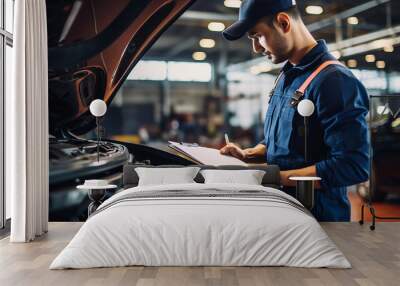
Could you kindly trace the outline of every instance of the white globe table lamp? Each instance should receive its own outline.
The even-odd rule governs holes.
[[[305,143],[304,150],[305,162],[308,163],[308,143],[309,123],[309,117],[314,113],[315,107],[312,101],[307,99],[304,99],[299,102],[297,109],[300,115],[304,117],[304,137]]]
[[[290,180],[296,181],[296,197],[307,209],[311,210],[314,206],[315,201],[314,200],[314,182],[322,179],[318,177],[289,177]],[[297,109],[299,113],[304,119],[304,152],[305,162],[307,165],[309,160],[308,155],[308,144],[309,122],[309,117],[315,112],[315,107],[312,101],[307,99],[305,99],[298,102]]]
[[[298,105],[298,111],[300,115],[304,117],[308,117],[312,115],[314,113],[315,107],[312,101],[307,99],[303,99],[305,100],[300,101]]]
[[[95,116],[96,120],[97,136],[97,162],[99,162],[99,157],[100,157],[99,153],[100,137],[100,129],[99,118],[105,115],[106,111],[107,111],[107,107],[106,103],[102,100],[98,99],[92,101],[89,107],[89,109],[92,115]]]

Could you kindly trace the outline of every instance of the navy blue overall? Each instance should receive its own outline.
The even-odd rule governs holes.
[[[282,74],[271,97],[265,120],[264,133],[265,139],[262,143],[267,146],[266,160],[268,164],[278,164],[282,170],[297,169],[316,164],[317,175],[322,178],[321,183],[322,188],[316,191],[315,204],[312,212],[319,221],[350,221],[350,205],[348,200],[346,187],[369,180],[369,139],[366,118],[369,108],[369,100],[366,90],[360,81],[345,67],[341,65],[331,65],[327,67],[318,74],[307,88],[303,98],[312,100],[315,106],[315,111],[309,120],[308,152],[309,164],[305,164],[304,155],[304,120],[290,103],[294,93],[318,66],[327,61],[336,59],[328,51],[325,41],[320,40],[317,45],[304,57],[298,65],[294,66],[287,62],[282,70]],[[293,194],[293,188],[285,188],[287,192]]]

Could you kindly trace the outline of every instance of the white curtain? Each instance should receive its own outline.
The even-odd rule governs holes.
[[[6,164],[7,168],[6,179],[6,187],[11,188],[11,233],[10,242],[28,242],[48,231],[48,225],[48,96],[47,29],[45,0],[15,0],[14,44],[13,53],[14,53],[13,90],[12,96],[6,99]]]

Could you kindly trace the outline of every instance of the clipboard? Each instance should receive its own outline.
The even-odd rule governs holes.
[[[226,165],[249,166],[246,163],[234,157],[221,154],[219,150],[211,148],[199,146],[198,144],[185,143],[181,143],[170,141],[168,141],[169,145],[168,146],[178,152],[184,155],[199,164],[217,166]]]

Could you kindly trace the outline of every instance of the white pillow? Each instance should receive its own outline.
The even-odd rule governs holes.
[[[211,169],[207,170],[203,170],[200,172],[204,178],[206,183],[227,183],[242,184],[257,185],[261,185],[264,174],[265,176],[265,171],[259,170],[216,170]]]
[[[195,183],[194,179],[201,168],[197,167],[192,167],[170,168],[147,168],[139,167],[134,169],[137,173],[139,178],[138,186],[158,185],[173,184]]]

